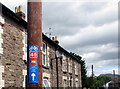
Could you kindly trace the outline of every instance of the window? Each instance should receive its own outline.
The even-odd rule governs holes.
[[[42,45],[42,63],[45,67],[46,65],[46,44],[44,42]]]
[[[63,56],[62,63],[62,70],[65,72],[67,72],[67,65],[66,56],[65,55],[61,55]]]
[[[43,80],[44,88],[47,89],[51,89],[50,83],[49,83],[48,79],[44,78]]]
[[[78,65],[75,61],[74,63],[75,67],[75,74],[78,75]]]
[[[64,86],[63,84],[64,89],[68,86],[66,86],[67,84],[67,80],[65,78],[63,82]]]
[[[78,80],[76,80],[76,88],[78,88]]]
[[[68,57],[68,70],[70,73],[70,59]]]
[[[69,73],[72,73],[72,60],[70,58],[68,61],[68,67]]]
[[[73,86],[72,77],[71,75],[69,78],[69,87],[72,87]]]
[[[47,63],[48,68],[50,65],[49,61],[50,63],[50,48],[47,44],[47,54],[46,52],[47,58],[47,62],[46,60]]]

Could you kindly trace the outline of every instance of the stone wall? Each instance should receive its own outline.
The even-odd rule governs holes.
[[[3,28],[4,29],[2,37],[3,39],[3,46],[2,44],[3,50],[3,56],[2,63],[4,67],[3,79],[5,82],[5,87],[22,87],[23,85],[24,78],[23,73],[23,69],[27,70],[26,69],[27,67],[23,60],[23,53],[24,55],[23,48],[24,46],[23,41],[23,37],[22,33],[24,29],[25,30],[23,27],[18,24],[14,22],[10,19],[6,17],[4,17],[5,19],[5,24]]]

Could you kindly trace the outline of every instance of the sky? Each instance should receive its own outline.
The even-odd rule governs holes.
[[[118,75],[118,4],[119,0],[63,0],[44,0],[42,4],[42,11],[43,29],[43,33],[47,33],[51,32],[53,36],[57,36],[61,46],[65,49],[70,52],[73,52],[81,56],[85,60],[87,69],[88,71],[87,75],[90,76],[91,74],[91,67],[93,64],[94,68],[94,74],[97,76],[101,74],[112,73],[114,69],[115,71]],[[27,0],[8,0],[0,0],[2,3],[13,11],[14,11],[15,6],[23,5],[23,12],[27,14]],[[51,30],[48,29],[51,28]]]

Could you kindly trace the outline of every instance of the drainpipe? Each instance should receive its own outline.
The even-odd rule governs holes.
[[[58,68],[58,58],[56,52],[58,49],[58,48],[55,49],[55,53],[56,65],[56,71],[57,83],[57,89],[59,89],[59,81]]]
[[[56,62],[56,69],[57,81],[57,89],[59,89],[59,66],[58,59],[60,58],[58,54],[57,53],[57,52],[59,48],[58,46],[55,50],[55,54]]]
[[[27,39],[28,43],[27,42],[28,46],[28,66],[27,73],[28,77],[26,78],[28,78],[27,89],[38,89],[40,87],[41,89],[42,85],[42,2],[43,1],[39,0],[41,2],[30,2],[30,0],[28,0],[28,22],[27,26],[28,40]],[[29,83],[29,79],[30,73],[29,74],[30,63],[29,65],[31,58],[30,60],[29,49],[30,45],[38,45],[38,55],[37,59],[38,71],[38,78],[37,76],[38,80],[38,83]],[[34,73],[32,77],[37,77],[34,75]]]

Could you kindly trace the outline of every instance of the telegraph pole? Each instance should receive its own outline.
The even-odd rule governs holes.
[[[92,79],[94,74],[93,72],[93,64],[91,68],[92,68]]]
[[[33,0],[34,1],[32,2],[31,2],[32,0],[28,0],[28,22],[27,26],[28,40],[28,66],[27,73],[28,77],[26,78],[28,78],[27,89],[37,89],[42,88],[42,48],[41,50],[42,46],[42,2],[43,1],[39,0],[41,2],[34,2],[35,1]]]
[[[91,68],[92,70],[92,88],[94,85],[94,81],[93,76],[94,78],[93,68],[93,64]]]
[[[115,89],[115,70],[113,70],[113,74],[114,80],[113,78],[114,84],[114,89]]]

